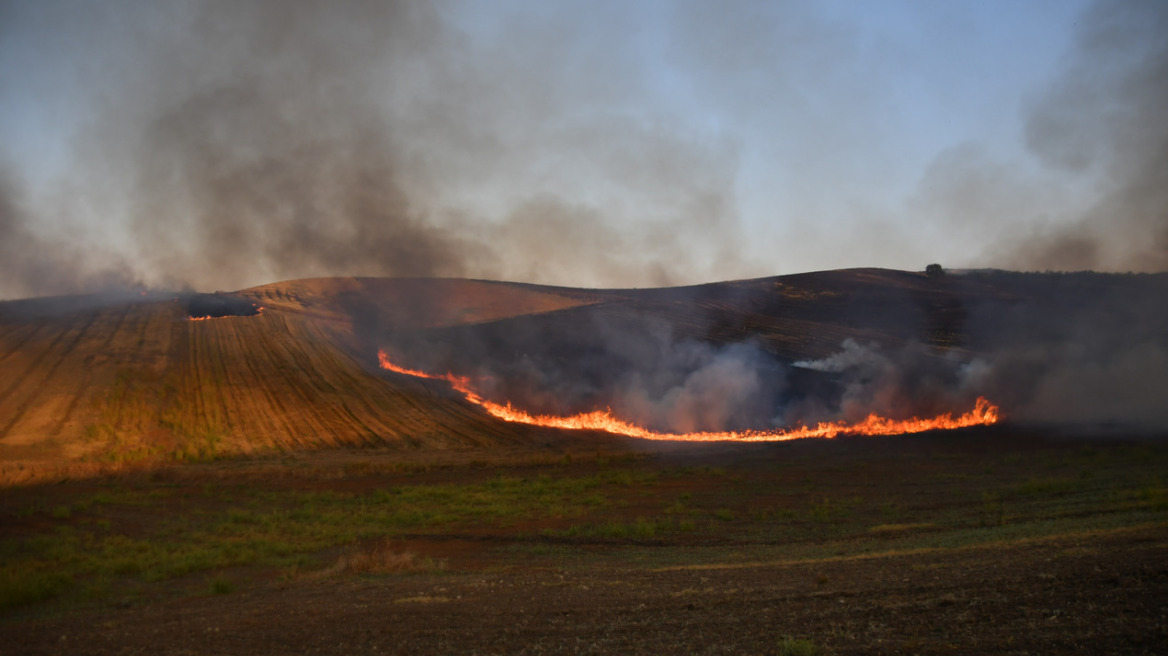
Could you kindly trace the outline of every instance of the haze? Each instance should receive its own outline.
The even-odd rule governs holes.
[[[282,279],[327,275],[462,276],[582,286],[652,286],[859,266],[916,270],[935,260],[951,267],[995,266],[1025,270],[1159,271],[1168,268],[1168,7],[1159,2],[492,2],[0,2],[0,299],[134,287],[236,289]]]

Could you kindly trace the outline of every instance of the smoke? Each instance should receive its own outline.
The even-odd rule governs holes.
[[[0,161],[0,285],[0,290],[8,290],[13,296],[30,296],[40,294],[63,294],[81,290],[97,293],[123,291],[137,286],[134,273],[126,267],[102,261],[103,254],[37,229],[36,223],[32,221],[23,189],[16,174]]]
[[[826,417],[858,421],[871,412],[890,417],[927,416],[967,409],[979,395],[1000,405],[1012,423],[1045,426],[1075,427],[1080,430],[1163,431],[1168,425],[1168,412],[1163,403],[1163,390],[1168,388],[1168,340],[1147,336],[1137,343],[1112,342],[1109,337],[1079,331],[1070,339],[1032,345],[1025,349],[1005,348],[966,359],[950,354],[939,355],[919,343],[892,350],[873,345],[863,346],[848,339],[839,352],[823,360],[796,362],[793,366],[833,373],[840,384],[833,395],[809,396],[787,408],[786,415],[806,423]]]
[[[387,348],[394,360],[409,367],[468,376],[472,387],[491,400],[538,414],[567,415],[607,408],[628,421],[661,431],[765,429],[840,420],[857,423],[871,414],[897,419],[966,413],[981,396],[999,406],[1008,421],[1045,427],[1101,428],[1119,435],[1168,428],[1163,395],[1168,375],[1168,274],[1020,273],[986,270],[933,278],[905,273],[859,270],[660,290],[598,293],[594,303],[498,320],[428,328],[382,322],[364,332],[372,342],[362,352]],[[841,335],[837,350],[821,357],[832,345],[815,336]],[[419,312],[428,305],[431,299],[418,299]]]
[[[1168,388],[1168,348],[1163,341],[1118,346],[1100,351],[1075,343],[1064,343],[1002,353],[981,368],[979,382],[988,395],[1011,400],[1010,418],[1017,422],[1078,427],[1082,429],[1120,429],[1162,432],[1168,425],[1168,413],[1163,402],[1163,390]]]
[[[787,388],[785,368],[763,351],[751,344],[734,344],[721,347],[690,341],[683,341],[669,346],[663,357],[665,368],[656,370],[637,369],[616,383],[616,395],[611,406],[617,416],[631,418],[639,425],[679,432],[734,430],[769,427],[782,424],[781,399]]]
[[[1168,292],[1168,275],[1147,275],[1062,274],[1039,277],[1031,290],[1018,283],[1023,276],[998,274],[1017,281],[1006,289],[1028,296],[1026,302],[981,303],[971,310],[969,330],[974,340],[986,345],[977,374],[977,384],[986,396],[1009,401],[1010,418],[1022,422],[1163,431],[1168,425],[1168,412],[1163,401],[1163,390],[1168,389],[1168,307],[1158,301]]]
[[[233,289],[280,279],[324,275],[473,276],[581,286],[660,286],[819,267],[876,263],[908,269],[938,258],[1027,269],[1161,270],[1168,266],[1166,83],[1164,3],[1101,1],[1082,15],[1077,39],[1051,80],[1018,105],[1020,93],[965,80],[989,77],[1006,55],[978,50],[994,38],[900,38],[945,32],[981,10],[899,6],[890,21],[810,3],[672,4],[582,3],[342,2],[204,0],[23,3],[0,1],[0,105],[7,139],[0,156],[21,173],[5,183],[19,210],[5,210],[4,242],[28,261],[0,271],[0,296],[85,290],[95,280],[198,289]],[[1029,61],[1015,81],[1020,89],[1044,74]],[[1024,114],[1016,131],[1008,111],[971,108],[981,102]],[[1029,14],[1014,38],[1034,33],[1041,21]],[[1059,21],[1066,11],[1034,10]]]
[[[847,338],[837,353],[819,360],[794,362],[794,367],[835,374],[839,391],[833,396],[814,396],[803,399],[787,411],[789,415],[799,417],[805,423],[827,419],[861,420],[871,413],[897,418],[930,416],[969,408],[981,393],[977,384],[981,365],[979,361],[967,362],[949,352],[939,352],[920,343],[911,342],[895,348],[882,347],[876,343],[865,345]]]
[[[65,172],[70,181],[37,196],[27,211],[4,210],[5,247],[35,254],[37,265],[7,267],[0,294],[48,293],[83,285],[92,269],[129,272],[134,279],[158,286],[232,289],[281,279],[327,275],[466,276],[580,285],[658,285],[700,279],[734,253],[739,237],[733,195],[736,155],[732,144],[670,123],[669,117],[621,110],[617,100],[637,89],[637,72],[615,65],[627,44],[614,43],[609,60],[583,47],[606,26],[570,17],[524,22],[525,11],[493,41],[477,42],[459,27],[451,3],[191,0],[164,4],[108,3],[98,13],[80,3],[43,11],[5,6],[26,25],[40,25],[70,57],[73,68],[58,81],[75,84],[90,116],[74,140]],[[99,237],[113,246],[93,249],[83,271],[72,257],[45,256],[71,247],[78,223],[105,225]],[[34,236],[32,225],[71,224],[74,229]],[[548,27],[589,33],[558,40]],[[681,261],[695,249],[706,256]]]
[[[656,315],[648,302],[636,310],[587,306],[554,313],[413,333],[382,332],[377,347],[388,346],[393,358],[408,367],[468,376],[474,389],[497,403],[510,403],[532,414],[569,415],[607,408],[623,419],[657,431],[680,432],[766,429],[837,420],[858,421],[873,413],[899,419],[968,411],[981,391],[979,365],[915,342],[893,347],[845,340],[840,351],[824,359],[790,363],[770,352],[762,341],[718,342],[708,338],[719,317],[702,318],[696,299],[673,298],[673,302],[689,305],[691,314],[681,323]]]
[[[1035,99],[1025,122],[1025,140],[1035,158],[1050,171],[1078,178],[1081,184],[1093,184],[1099,187],[1087,208],[1069,212],[1068,219],[1035,224],[1021,234],[1014,231],[997,261],[1026,270],[1067,270],[1162,271],[1168,269],[1168,121],[1168,15],[1168,6],[1160,2],[1124,2],[1120,0],[1101,0],[1082,15],[1073,51],[1066,58],[1060,75]],[[1052,194],[1040,193],[1037,197],[1050,198]]]

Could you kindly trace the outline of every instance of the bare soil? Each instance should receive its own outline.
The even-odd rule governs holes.
[[[1168,650],[1168,520],[1151,506],[1114,504],[1131,482],[1163,480],[1164,443],[1085,442],[988,432],[949,436],[813,441],[768,447],[682,449],[589,460],[583,452],[556,464],[519,461],[446,465],[415,471],[396,471],[370,454],[354,469],[351,457],[326,457],[292,477],[234,462],[185,468],[116,482],[142,492],[163,485],[175,496],[226,483],[225,473],[248,471],[237,490],[319,489],[360,496],[388,486],[470,483],[502,476],[558,478],[627,471],[645,481],[612,488],[607,505],[586,518],[534,517],[495,525],[450,525],[394,534],[384,547],[441,565],[361,575],[330,566],[292,576],[258,566],[218,573],[234,583],[221,595],[207,589],[208,573],[158,584],[143,596],[27,607],[0,621],[0,654],[250,654],[783,653],[785,638],[807,641],[819,654],[1162,654]],[[569,534],[568,526],[655,515],[686,498],[699,529],[639,536]],[[34,496],[55,503],[101,481],[4,491],[5,507],[12,508]],[[1016,490],[998,527],[988,514],[983,489]],[[827,499],[852,499],[854,511],[819,517]],[[361,544],[319,553],[321,562],[332,563]],[[124,519],[148,524],[161,507]],[[1089,481],[1074,489],[1045,483],[1072,479]],[[894,504],[900,508],[891,519],[879,513]]]
[[[127,610],[104,610],[3,626],[3,653],[182,654],[231,653],[263,654],[684,653],[776,653],[782,635],[809,637],[822,653],[1157,654],[1168,645],[1165,593],[1168,588],[1168,557],[1163,530],[1143,529],[945,552],[790,563],[761,563],[722,568],[629,569],[601,564],[584,570],[525,567],[520,561],[503,568],[369,579],[349,578],[264,586],[234,595],[175,599]]]

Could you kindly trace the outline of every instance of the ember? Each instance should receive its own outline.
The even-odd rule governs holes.
[[[840,422],[821,422],[815,425],[785,429],[730,431],[709,431],[686,433],[669,433],[650,430],[615,417],[610,410],[600,410],[567,416],[533,415],[507,404],[499,404],[485,399],[471,388],[469,379],[451,374],[436,375],[395,365],[384,351],[378,351],[380,366],[389,371],[414,377],[446,381],[468,401],[482,407],[490,414],[505,421],[556,428],[583,430],[597,430],[649,440],[771,442],[815,437],[831,438],[841,435],[893,435],[994,424],[999,420],[999,408],[984,398],[979,397],[973,409],[955,418],[949,413],[930,418],[891,419],[872,414],[862,421],[854,423]]]
[[[194,321],[228,317],[250,317],[262,314],[264,308],[256,303],[230,294],[214,293],[216,294],[200,294],[190,297],[187,302],[188,319]]]

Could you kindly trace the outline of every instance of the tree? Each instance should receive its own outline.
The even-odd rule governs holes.
[[[943,278],[945,274],[943,267],[939,264],[934,263],[926,266],[925,271],[926,276],[930,278],[937,279]]]

